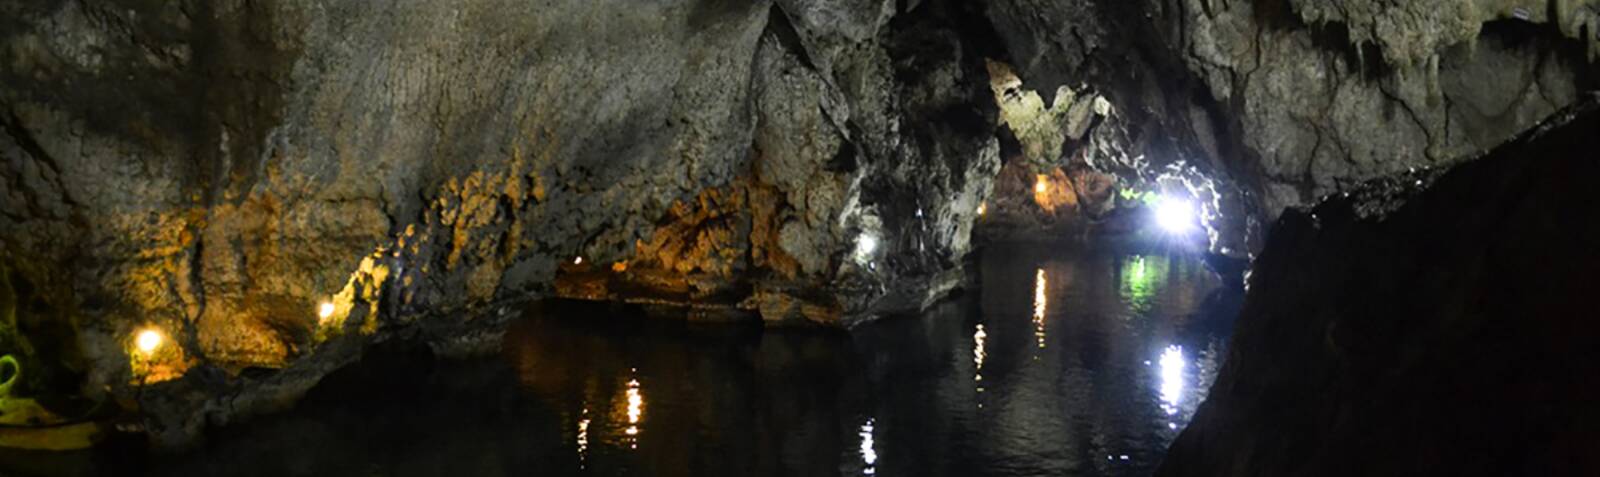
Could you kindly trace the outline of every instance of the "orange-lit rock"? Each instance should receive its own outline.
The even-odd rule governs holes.
[[[998,169],[993,110],[965,107],[988,99],[980,57],[959,47],[955,11],[925,7],[912,22],[799,9],[777,24],[771,3],[558,4],[533,13],[473,0],[460,3],[363,4],[336,13],[313,11],[298,3],[224,2],[193,11],[158,3],[57,8],[18,2],[8,13],[0,91],[0,249],[2,265],[29,262],[30,307],[17,324],[69,389],[92,389],[147,408],[154,445],[178,445],[234,414],[280,405],[381,338],[462,330],[505,301],[564,294],[682,306],[703,317],[737,309],[758,315],[757,290],[795,300],[775,322],[808,319],[841,326],[892,311],[916,308],[949,291],[970,245],[970,221]],[[125,344],[128,330],[148,323],[163,329],[191,366],[179,377],[135,394]],[[860,264],[844,258],[864,232],[882,238],[879,254],[911,259]],[[788,42],[796,34],[833,46],[807,53]],[[926,69],[896,70],[913,57]],[[580,255],[591,270],[564,266]]]
[[[1077,213],[1078,199],[1074,184],[1059,168],[1051,168],[1047,174],[1036,174],[1033,197],[1034,203],[1047,214],[1054,215],[1060,208],[1062,213]]]

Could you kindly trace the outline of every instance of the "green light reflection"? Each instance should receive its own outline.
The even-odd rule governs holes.
[[[1159,257],[1152,257],[1140,255],[1133,255],[1121,262],[1119,294],[1138,315],[1148,313],[1152,308],[1159,284],[1164,282],[1169,272],[1170,262]]]

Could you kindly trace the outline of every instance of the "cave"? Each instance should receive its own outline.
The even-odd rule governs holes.
[[[0,476],[209,475],[1119,476],[1600,475],[1600,315],[1586,299],[1600,265],[1600,217],[1591,188],[1600,174],[1600,0],[610,0],[371,2],[351,0],[0,0]]]

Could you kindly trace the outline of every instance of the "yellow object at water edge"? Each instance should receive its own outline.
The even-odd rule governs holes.
[[[90,448],[101,434],[100,424],[94,422],[84,422],[70,423],[65,419],[45,409],[32,399],[12,397],[9,391],[21,380],[22,370],[16,358],[10,355],[0,356],[0,376],[10,375],[0,385],[0,447],[36,450],[72,450]]]
[[[0,448],[54,451],[63,451],[87,449],[93,446],[102,433],[100,422],[81,422],[54,426],[32,427],[19,427],[0,425]]]

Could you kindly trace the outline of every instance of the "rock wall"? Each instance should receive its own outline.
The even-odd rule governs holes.
[[[149,397],[211,386],[198,401],[174,396],[151,429],[182,443],[202,425],[251,408],[253,389],[282,388],[289,397],[368,342],[420,326],[466,323],[496,302],[558,293],[557,277],[595,272],[639,275],[637,296],[672,296],[681,304],[713,299],[772,321],[813,320],[836,326],[927,304],[955,286],[977,208],[999,166],[990,93],[975,30],[960,22],[971,15],[953,2],[821,1],[512,2],[208,1],[169,2],[58,0],[0,3],[0,245],[20,332],[0,336],[55,382],[83,382],[82,391],[127,396],[156,378],[184,378]],[[156,329],[167,341],[154,354],[135,351],[134,335]],[[251,369],[284,369],[253,385]]]
[[[1106,138],[1114,152],[1101,168],[1125,176],[1166,174],[1169,169],[1189,170],[1214,179],[1222,199],[1206,206],[1219,219],[1214,249],[1258,250],[1259,227],[1288,207],[1305,206],[1348,185],[1393,174],[1454,164],[1508,139],[1574,101],[1580,92],[1598,88],[1594,59],[1600,56],[1600,1],[1476,1],[1158,0],[1063,2],[1004,0],[987,3],[986,10],[1024,83],[1043,93],[1064,84],[1106,96],[1117,110],[1107,127],[1126,131]]]
[[[1600,144],[1600,95],[1558,117],[1548,126],[1448,172],[1376,181],[1326,200],[1308,211],[1286,212],[1276,225],[1250,276],[1248,292],[1223,369],[1190,425],[1175,442],[1157,475],[1592,475],[1600,470],[1600,457],[1593,452],[1600,416],[1591,409],[1600,392],[1591,377],[1599,370],[1592,356],[1597,325],[1590,314],[1593,270],[1599,265],[1600,215],[1592,206],[1592,180],[1600,170],[1593,153]]]
[[[202,375],[218,415],[252,407],[216,399],[276,387],[286,397],[379,338],[473,325],[497,302],[549,295],[664,305],[699,320],[751,313],[771,322],[850,326],[871,316],[923,307],[956,285],[976,220],[1007,155],[1017,204],[1050,205],[1045,215],[1101,214],[1122,185],[1178,191],[1200,202],[1213,250],[1240,257],[1258,248],[1262,221],[1358,181],[1452,163],[1510,137],[1595,86],[1597,1],[1335,2],[1304,0],[991,1],[789,0],[363,2],[344,0],[244,1],[0,0],[0,331],[0,351],[22,354],[32,389],[121,395],[152,382]],[[208,419],[180,398],[171,405],[179,440]],[[147,330],[165,339],[159,350],[136,352],[135,337]],[[1060,185],[1028,196],[1028,176]]]
[[[1579,91],[1595,88],[1593,58],[1600,53],[1600,2],[1527,1],[1344,2],[1292,1],[1274,7],[1271,2],[1193,2],[1186,4],[1186,61],[1211,89],[1214,97],[1235,111],[1243,144],[1261,167],[1263,201],[1270,211],[1308,203],[1349,184],[1412,169],[1449,165],[1501,143],[1575,101]]]

